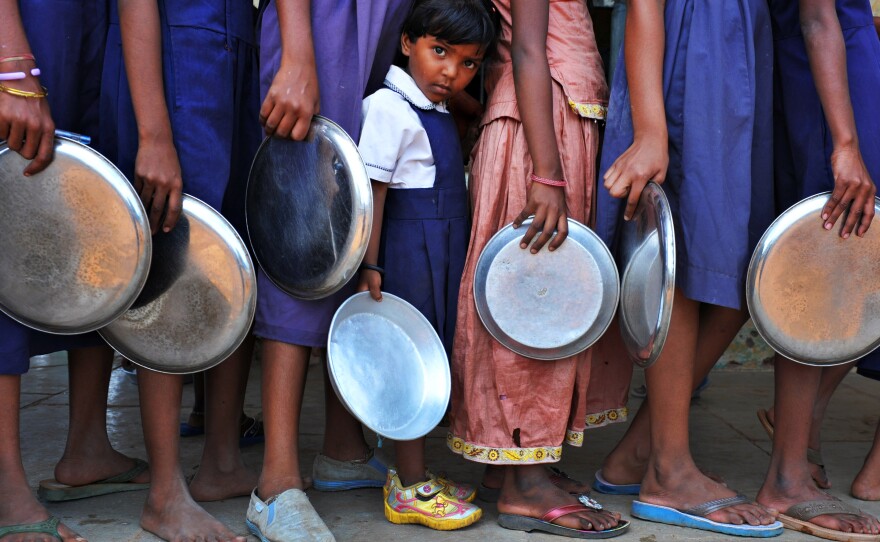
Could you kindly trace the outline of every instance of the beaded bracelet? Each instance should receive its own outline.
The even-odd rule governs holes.
[[[384,272],[385,272],[383,268],[379,266],[365,263],[363,263],[359,266],[361,270],[371,270],[379,273],[380,275],[384,277]]]
[[[34,92],[21,90],[13,88],[0,84],[0,92],[4,92],[9,94],[15,96],[26,98],[36,98],[40,99],[48,97],[48,91],[45,86],[41,86],[43,92]]]
[[[24,72],[4,72],[0,74],[0,81],[4,81],[21,80],[26,78],[27,74]],[[41,72],[39,68],[34,68],[30,70],[30,74],[35,77],[41,76]]]
[[[551,186],[558,187],[563,187],[567,185],[567,182],[563,179],[555,180],[538,176],[533,173],[530,176],[530,181]]]
[[[31,54],[20,54],[18,55],[9,56],[0,58],[0,63],[8,62],[21,61],[35,61],[35,57]]]

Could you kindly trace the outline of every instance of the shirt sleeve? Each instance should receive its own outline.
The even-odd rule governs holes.
[[[358,147],[369,177],[374,180],[384,182],[391,182],[397,165],[405,145],[404,139],[406,135],[395,118],[399,116],[400,100],[395,93],[383,89],[366,98],[363,102],[362,110],[363,118],[360,142]]]

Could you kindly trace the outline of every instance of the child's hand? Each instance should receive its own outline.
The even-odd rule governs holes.
[[[148,212],[152,234],[157,232],[160,220],[165,211],[165,218],[162,224],[163,231],[167,233],[175,226],[182,208],[182,177],[178,156],[170,136],[153,140],[142,140],[139,144],[135,165],[134,185]]]
[[[514,228],[518,228],[530,215],[534,215],[532,222],[521,241],[520,248],[527,248],[535,236],[541,230],[540,236],[531,247],[531,253],[535,254],[553,237],[548,250],[553,251],[561,245],[567,236],[568,232],[568,225],[567,221],[568,211],[563,187],[558,187],[532,182],[528,190],[528,197],[526,205],[522,212],[517,216],[513,223]],[[552,236],[555,228],[556,235]]]
[[[381,301],[382,297],[381,288],[382,278],[380,273],[374,270],[366,269],[362,269],[360,272],[360,277],[357,289],[358,293],[369,290],[372,298],[377,301]]]
[[[614,198],[620,198],[627,197],[627,205],[624,212],[624,220],[630,220],[638,204],[641,193],[648,181],[653,181],[659,185],[664,182],[669,160],[668,149],[668,142],[663,138],[646,137],[636,139],[630,147],[613,163],[604,176],[604,186]]]
[[[314,62],[283,61],[270,87],[260,110],[260,121],[267,135],[302,140],[307,134],[313,116],[319,112],[320,95],[317,74]]]
[[[5,92],[0,92],[0,140],[6,140],[8,146],[26,159],[33,161],[25,167],[24,175],[29,176],[45,169],[53,158],[54,144],[54,125],[46,99],[17,97]],[[15,88],[32,92],[43,92],[36,79],[29,78]],[[11,88],[19,81],[5,83]]]
[[[875,214],[875,198],[876,188],[867,170],[858,147],[843,147],[834,150],[830,158],[835,184],[832,193],[821,214],[825,229],[830,230],[836,221],[845,211],[850,210],[840,233],[845,240],[855,228],[856,234],[861,237],[866,233]]]

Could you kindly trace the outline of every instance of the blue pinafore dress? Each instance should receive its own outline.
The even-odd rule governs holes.
[[[802,199],[834,188],[834,181],[830,161],[833,144],[810,68],[800,24],[798,3],[785,0],[771,0],[770,7],[773,22],[775,66],[775,169],[778,213]],[[880,46],[868,0],[836,0],[836,9],[846,47],[847,73],[850,97],[855,119],[861,153],[868,171],[876,185],[880,180]],[[880,380],[880,351],[875,351],[858,362],[859,372]],[[875,218],[871,228],[878,227]]]
[[[427,134],[435,162],[435,180],[432,188],[401,189],[388,189],[385,201],[381,241],[378,262],[385,270],[383,290],[400,297],[416,307],[432,324],[443,342],[447,355],[451,355],[455,328],[459,289],[464,268],[470,234],[469,201],[457,128],[451,115],[434,109],[424,110],[410,104],[418,116]]]

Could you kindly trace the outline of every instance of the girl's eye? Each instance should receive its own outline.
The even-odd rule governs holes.
[[[439,46],[435,46],[433,49],[436,54],[441,55],[441,56],[445,54],[445,50],[443,47]]]
[[[470,60],[466,60],[464,63],[465,67],[469,69],[472,69],[476,67],[476,63],[474,61]]]

